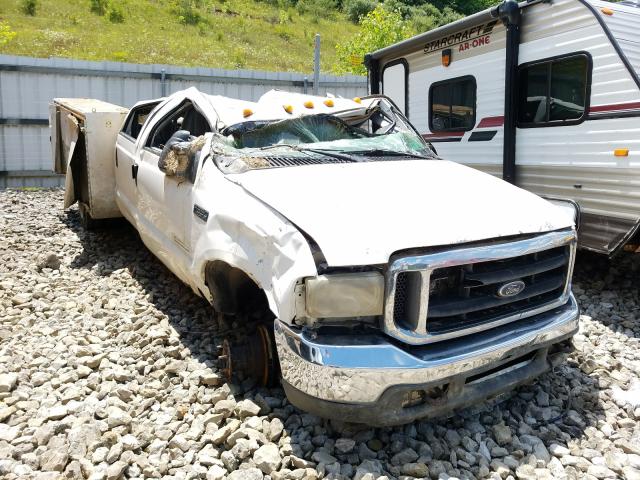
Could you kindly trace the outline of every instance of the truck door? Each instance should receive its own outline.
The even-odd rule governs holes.
[[[165,145],[178,130],[187,130],[192,137],[198,137],[213,130],[202,113],[188,99],[161,118],[152,128],[141,149],[137,175],[138,179],[139,211],[141,217],[139,221],[139,231],[146,236],[145,241],[154,245],[153,249],[159,252],[158,256],[166,262],[171,263],[170,268],[180,276],[181,272],[186,272],[191,256],[191,248],[189,234],[190,220],[193,215],[193,179],[189,176],[167,176],[159,167],[160,156]],[[189,275],[184,273],[185,282]]]
[[[138,138],[144,124],[152,110],[158,105],[159,101],[153,101],[136,104],[131,110],[116,141],[116,163],[115,167],[116,183],[116,198],[121,211],[132,224],[136,225],[137,199],[137,148]]]

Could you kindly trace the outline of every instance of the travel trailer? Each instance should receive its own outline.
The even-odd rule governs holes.
[[[365,61],[369,71],[371,94],[382,93],[390,97],[443,158],[469,165],[502,178],[549,199],[569,199],[578,203],[581,210],[579,241],[582,248],[610,255],[640,242],[637,234],[640,223],[640,147],[640,4],[635,2],[614,3],[595,0],[561,0],[521,2],[508,0],[495,7],[367,55]]]

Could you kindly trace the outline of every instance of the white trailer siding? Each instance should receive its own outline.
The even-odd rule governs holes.
[[[627,58],[638,74],[640,75],[640,34],[637,29],[640,24],[640,9],[636,7],[622,5],[609,2],[597,1],[592,1],[593,6],[600,9],[606,8],[614,12],[612,15],[603,15],[602,18],[624,52]]]
[[[499,176],[502,174],[502,144],[503,140],[502,119],[504,104],[505,65],[504,55],[506,28],[500,23],[495,23],[489,35],[481,35],[468,41],[454,42],[450,47],[452,51],[452,63],[447,67],[443,66],[441,50],[437,49],[426,54],[421,50],[411,52],[401,58],[407,62],[408,70],[408,117],[421,134],[428,140],[432,142],[440,154],[446,158],[457,161],[464,159],[466,163]],[[472,132],[462,132],[456,135],[438,134],[431,131],[429,127],[429,107],[428,102],[429,90],[434,83],[453,78],[471,75],[475,78],[477,87],[476,129],[479,131],[498,130],[492,142],[468,142]],[[384,71],[385,65],[392,64],[400,58],[383,59],[380,67]],[[389,90],[382,77],[380,89],[385,95]],[[488,37],[489,41],[474,45],[474,39]]]
[[[582,244],[595,249],[610,250],[640,217],[640,117],[617,119],[596,119],[599,112],[606,112],[618,105],[626,105],[640,102],[640,90],[592,11],[585,5],[574,0],[557,0],[551,4],[541,3],[524,10],[522,30],[523,37],[520,49],[520,64],[581,51],[588,52],[593,62],[592,70],[589,117],[579,125],[536,128],[519,128],[516,137],[517,185],[541,195],[573,199],[579,203],[588,226],[582,232]],[[618,148],[629,148],[629,157],[615,157],[614,150]],[[608,221],[610,217],[618,220]]]
[[[583,247],[605,252],[615,250],[640,221],[640,90],[636,73],[640,70],[640,8],[618,5],[598,0],[555,0],[521,5],[522,20],[518,63],[521,68],[531,63],[584,52],[590,60],[587,108],[582,122],[562,125],[536,125],[534,129],[520,124],[516,130],[516,184],[543,196],[575,199],[584,213],[580,240]],[[444,158],[472,166],[497,176],[502,176],[504,132],[506,29],[498,23],[492,32],[490,45],[459,52],[453,47],[452,63],[447,68],[441,64],[442,48],[427,52],[413,43],[411,49],[380,57],[380,66],[404,58],[408,64],[408,93],[409,117],[426,139],[433,142],[439,154]],[[434,82],[472,75],[477,83],[476,118],[474,130],[465,132],[434,132],[429,129],[429,88]],[[628,150],[628,156],[614,156],[616,149]],[[614,11],[612,16],[601,10],[606,7]],[[422,39],[427,46],[432,38],[426,35]],[[625,55],[615,48],[616,39]],[[434,31],[433,38],[438,39],[441,35]],[[632,68],[626,68],[625,56]],[[497,133],[489,139],[491,130]]]
[[[436,67],[420,69],[420,59],[413,55],[406,56],[410,64],[409,83],[409,91],[414,92],[419,91],[424,93],[420,95],[411,95],[409,102],[410,120],[428,141],[432,141],[439,154],[447,159],[471,165],[499,176],[502,176],[502,161],[504,94],[505,70],[503,50],[497,50],[483,55],[471,56],[465,59],[456,60],[447,68],[437,64]],[[446,134],[431,131],[429,127],[429,116],[428,93],[432,84],[448,79],[466,76],[472,72],[477,84],[476,104],[476,131],[498,130],[492,141],[469,142],[472,131],[463,132],[461,136],[451,138],[458,141],[449,141]],[[430,60],[440,62],[440,52],[430,55]],[[504,46],[504,28],[499,42]]]

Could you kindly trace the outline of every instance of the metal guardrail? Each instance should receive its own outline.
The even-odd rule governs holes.
[[[252,77],[248,76],[240,76],[236,77],[221,75],[177,73],[171,73],[164,70],[157,72],[143,72],[131,70],[119,70],[48,66],[22,65],[0,63],[0,71],[48,74],[85,76],[110,77],[118,77],[159,80],[163,82],[174,81],[197,81],[217,83],[237,83],[258,85],[267,83],[271,85],[288,86],[308,89],[309,81],[307,77],[298,80],[288,79],[269,78],[265,76]],[[357,82],[326,80],[319,79],[319,86],[335,88],[340,87],[352,87],[357,86]]]
[[[130,105],[143,98],[159,98],[192,85],[206,92],[256,101],[263,93],[273,88],[311,93],[314,81],[303,73],[183,67],[169,65],[87,61],[61,58],[37,58],[0,54],[0,188],[19,185],[26,186],[53,185],[61,180],[48,171],[50,153],[48,121],[48,105],[52,98],[70,96],[94,98],[121,105]],[[340,96],[361,96],[367,92],[366,78],[355,76],[337,76],[324,74],[319,76],[319,88]]]
[[[46,118],[0,118],[0,125],[7,125],[12,126],[25,125],[48,126],[49,122],[50,121]]]
[[[39,177],[37,178],[46,177],[56,177],[63,178],[65,175],[59,175],[52,171],[48,170],[17,170],[19,171],[11,170],[0,170],[0,177],[9,178],[16,178]]]

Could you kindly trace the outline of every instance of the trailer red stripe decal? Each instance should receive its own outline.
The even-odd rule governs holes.
[[[476,128],[481,128],[498,127],[503,126],[504,122],[504,116],[496,116],[492,117],[487,117],[483,118],[477,126]]]
[[[426,141],[434,143],[439,142],[461,142],[465,132],[440,132],[436,133],[426,133],[421,135]]]
[[[497,130],[485,130],[481,131],[473,131],[468,140],[469,142],[486,141],[490,141],[497,135]]]
[[[460,137],[459,138],[463,137],[465,132],[440,132],[436,133],[422,134],[422,137],[427,140],[434,139],[449,138],[453,137],[456,138]]]
[[[590,107],[590,113],[605,112],[618,111],[625,110],[640,109],[640,102],[632,102],[630,103],[614,104],[594,106]]]
[[[441,138],[434,138],[426,140],[430,143],[434,143],[455,142],[460,142],[462,141],[462,137],[445,137]]]

